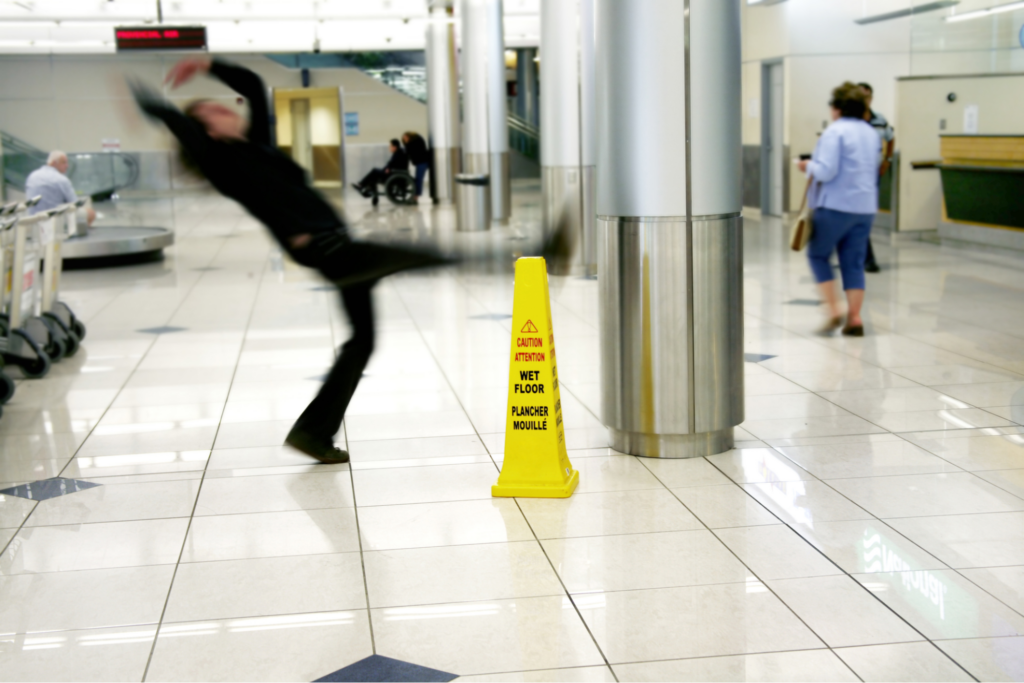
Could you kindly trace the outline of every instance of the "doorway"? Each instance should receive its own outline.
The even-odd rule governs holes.
[[[779,61],[762,63],[762,129],[761,158],[761,203],[762,213],[774,216],[782,216],[786,207],[785,197],[786,155],[784,143],[784,79],[783,62]]]
[[[275,131],[277,146],[306,170],[316,187],[325,188],[342,188],[344,181],[342,112],[340,90],[336,88],[304,88],[300,89],[274,89],[273,93],[275,120]]]

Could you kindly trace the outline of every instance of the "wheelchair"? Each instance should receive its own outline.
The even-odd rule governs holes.
[[[391,172],[384,184],[383,192],[394,205],[406,205],[415,204],[415,179],[409,172],[396,170]],[[380,193],[376,186],[371,189],[367,188],[362,191],[363,196],[370,198],[373,206],[378,206]]]

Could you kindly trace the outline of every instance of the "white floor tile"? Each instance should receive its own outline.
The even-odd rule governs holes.
[[[515,542],[367,552],[363,555],[371,608],[394,607],[461,602],[472,602],[557,595],[566,594],[547,558],[536,541]]]
[[[163,619],[164,623],[245,617],[256,617],[290,614],[295,612],[338,611],[367,608],[360,553],[309,555],[181,564],[178,568]]]
[[[199,480],[179,480],[162,482],[109,485],[101,485],[71,494],[41,501],[26,523],[26,527],[64,525],[169,518],[186,518],[191,516],[199,489]]]
[[[695,487],[673,490],[686,507],[711,529],[779,524],[779,520],[742,489],[734,485],[720,486]]]
[[[854,580],[845,575],[768,581],[767,585],[819,636],[831,647],[837,647],[920,641],[925,639]]]
[[[146,679],[150,681],[193,681],[222,680],[253,681],[315,680],[371,655],[372,648],[366,611],[340,611],[167,624],[161,626]]]
[[[155,624],[159,621],[174,573],[174,565],[67,571],[0,576],[0,591],[5,597],[0,603],[0,633],[10,634]]]
[[[654,533],[545,540],[543,545],[567,590],[573,594],[724,583],[737,583],[746,581],[753,576],[742,563],[708,530]]]
[[[364,551],[461,545],[532,540],[534,536],[514,499],[491,499],[481,500],[359,508],[359,525]]]
[[[735,655],[751,653],[821,648],[824,644],[787,607],[761,584],[755,582],[649,590],[601,593],[578,596],[575,601],[604,654],[613,665],[628,662],[676,659],[700,656]]]
[[[828,484],[864,509],[881,518],[910,517],[941,515],[1024,511],[1024,500],[1016,497],[970,473],[929,474],[830,480]]]
[[[35,680],[44,681],[68,680],[85,681],[119,681],[132,682],[142,680],[156,634],[156,625],[80,630],[38,634],[0,634],[0,661],[5,679],[27,681]]]
[[[378,654],[441,670],[469,675],[515,671],[602,665],[603,659],[575,610],[565,597],[538,597],[521,599],[388,608],[372,610],[374,638]]]
[[[570,499],[518,499],[518,503],[537,537],[542,539],[691,530],[702,528],[702,524],[668,490],[641,490],[633,491],[574,494]]]
[[[196,516],[225,515],[247,513],[353,507],[351,476],[347,470],[324,472],[315,471],[299,474],[271,474],[256,476],[209,478],[205,480],[195,508]]]
[[[1018,681],[1024,679],[1024,637],[994,638],[952,640],[935,642],[937,646],[948,654],[969,672],[980,680],[987,681]]]
[[[791,682],[823,683],[829,681],[858,681],[856,675],[834,654],[826,649],[768,653],[721,657],[704,657],[689,659],[614,665],[614,669],[620,680],[657,682],[666,681],[685,681],[690,682],[719,681],[776,682],[780,683]]]
[[[943,652],[930,643],[900,643],[835,649],[835,653],[847,663],[865,682],[906,681],[970,681],[974,679]]]
[[[842,570],[788,527],[783,525],[773,525],[717,529],[714,534],[761,580],[808,577],[840,574]]]
[[[350,508],[194,517],[182,554],[181,562],[201,562],[221,560],[354,552],[359,550],[354,510]]]

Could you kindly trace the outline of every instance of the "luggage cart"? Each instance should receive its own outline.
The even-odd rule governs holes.
[[[6,364],[19,367],[27,378],[39,378],[45,376],[51,367],[52,359],[46,348],[54,350],[56,355],[63,355],[64,349],[43,318],[32,316],[37,301],[38,275],[38,259],[26,261],[27,235],[31,224],[25,225],[35,217],[25,219],[16,214],[0,218],[0,280],[4,285],[0,290],[9,290],[6,324],[0,342],[0,355]],[[45,220],[45,214],[38,214]]]
[[[43,268],[41,314],[48,321],[64,342],[66,356],[73,356],[77,351],[86,333],[85,325],[77,318],[69,307],[58,299],[63,260],[62,255],[62,246],[68,235],[78,235],[77,211],[88,203],[88,198],[83,198],[74,202],[57,207],[48,213],[52,222],[50,226],[44,228],[41,223],[40,238],[43,255]]]

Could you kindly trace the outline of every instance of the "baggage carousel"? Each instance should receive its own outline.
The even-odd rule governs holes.
[[[88,262],[93,259],[105,260],[114,259],[146,259],[159,258],[164,248],[174,244],[174,234],[167,228],[154,227],[116,226],[95,226],[90,228],[87,235],[72,237],[65,240],[61,248],[62,256],[65,262],[71,261]]]

